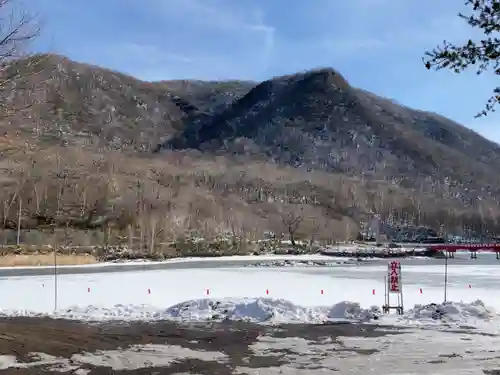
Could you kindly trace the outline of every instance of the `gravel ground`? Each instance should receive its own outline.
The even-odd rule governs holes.
[[[78,375],[95,374],[290,374],[331,374],[481,374],[500,375],[500,337],[467,329],[444,332],[427,329],[414,330],[380,326],[342,323],[318,325],[291,325],[267,326],[238,322],[230,322],[184,325],[171,322],[90,324],[81,322],[43,318],[1,318],[0,323],[0,374],[58,374],[65,373]]]

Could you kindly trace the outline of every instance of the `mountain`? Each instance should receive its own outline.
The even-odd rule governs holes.
[[[279,77],[260,83],[226,109],[208,117],[196,115],[189,119],[183,132],[165,143],[164,147],[175,149],[193,149],[237,155],[265,155],[277,163],[380,180],[392,180],[407,187],[422,189],[431,188],[435,185],[446,185],[450,194],[459,194],[467,191],[464,201],[486,195],[498,199],[500,179],[496,172],[500,166],[500,146],[483,138],[474,132],[450,120],[435,114],[411,109],[351,86],[339,73],[332,69],[321,69],[298,74]]]
[[[78,63],[58,55],[39,55],[9,63],[0,70],[0,98],[5,110],[0,117],[0,196],[6,204],[1,215],[6,243],[14,240],[20,212],[24,239],[37,233],[46,242],[48,222],[62,231],[61,238],[69,237],[72,243],[122,242],[129,235],[141,245],[154,247],[191,237],[217,238],[228,233],[234,238],[261,238],[268,231],[307,238],[352,239],[361,225],[376,214],[396,225],[429,225],[437,229],[442,225],[451,232],[467,230],[479,232],[500,230],[500,178],[496,173],[500,165],[500,146],[483,138],[474,132],[437,114],[411,109],[352,86],[335,70],[327,68],[278,77],[262,82],[234,81],[208,82],[193,80],[146,82],[104,68]],[[22,79],[6,80],[11,72],[22,72]],[[72,227],[76,234],[67,234]]]
[[[59,55],[39,55],[26,59],[16,61],[2,71],[5,77],[12,71],[21,70],[23,74],[21,85],[16,80],[0,86],[0,97],[4,98],[11,107],[28,109],[24,111],[17,111],[0,123],[7,130],[14,128],[19,132],[41,136],[45,141],[80,144],[95,143],[118,149],[131,148],[138,150],[147,150],[164,137],[171,136],[187,114],[189,105],[166,90],[160,85],[141,81],[129,76],[91,65],[77,63]]]

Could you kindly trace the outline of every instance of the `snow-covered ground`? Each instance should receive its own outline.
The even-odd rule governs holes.
[[[399,335],[391,335],[377,338],[357,337],[325,337],[322,343],[310,341],[300,338],[280,338],[262,337],[251,347],[255,354],[265,356],[281,356],[292,363],[268,369],[253,369],[249,367],[238,368],[238,374],[256,375],[265,374],[284,374],[317,375],[336,373],[340,374],[413,375],[435,374],[446,375],[472,375],[497,374],[499,366],[498,351],[500,341],[498,337],[484,336],[477,335],[473,338],[454,333],[420,330]],[[345,352],[346,346],[375,352],[369,355]]]
[[[339,265],[335,267],[295,267],[276,269],[270,268],[224,267],[225,259],[232,260],[228,257],[221,259],[218,268],[180,269],[70,275],[58,275],[57,280],[57,304],[55,293],[55,278],[51,276],[0,277],[0,312],[4,315],[24,315],[51,314],[61,317],[89,320],[114,319],[163,319],[202,320],[218,318],[247,319],[262,322],[320,322],[331,319],[343,319],[368,320],[374,317],[373,306],[381,306],[384,302],[384,277],[388,263],[383,261],[366,265]],[[483,326],[492,320],[497,320],[496,310],[500,311],[500,263],[481,265],[470,263],[449,266],[448,297],[454,304],[442,307],[447,313],[444,320]],[[435,323],[436,307],[425,308],[419,306],[443,302],[443,265],[414,265],[408,263],[403,265],[405,317],[382,316],[378,322],[406,324]],[[259,256],[260,260],[278,259],[323,260],[332,258],[320,256]],[[250,256],[242,259],[256,260],[256,256]],[[204,260],[189,260],[198,263]],[[476,300],[484,301],[484,306]]]

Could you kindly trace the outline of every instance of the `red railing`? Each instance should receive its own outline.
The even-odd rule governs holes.
[[[454,252],[461,250],[472,251],[483,251],[496,252],[500,252],[500,243],[493,243],[491,244],[441,244],[429,245],[429,248],[439,251],[443,251]]]

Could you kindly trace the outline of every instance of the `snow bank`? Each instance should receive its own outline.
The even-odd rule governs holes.
[[[203,299],[187,301],[173,306],[166,310],[167,315],[174,318],[191,321],[222,320],[242,320],[262,323],[266,322],[273,323],[314,323],[326,321],[325,308],[308,308],[296,305],[288,301],[282,299],[260,298],[243,298],[237,299],[225,298],[223,299]]]
[[[345,301],[336,304],[332,306],[328,314],[328,320],[339,320],[344,319],[350,321],[365,321],[378,320],[382,314],[381,313],[381,309],[377,306],[373,306],[368,309],[362,309],[359,303]]]
[[[375,307],[368,309],[362,309],[359,304],[345,301],[338,303],[331,307],[321,307],[309,308],[296,305],[288,301],[281,299],[259,298],[245,298],[237,300],[231,299],[214,300],[208,299],[192,300],[171,307],[166,311],[170,316],[184,320],[243,320],[264,323],[318,323],[337,320],[360,321],[367,321],[378,318],[380,310]]]
[[[227,298],[215,299],[207,298],[186,301],[164,309],[160,309],[145,305],[126,305],[120,304],[109,308],[94,306],[74,306],[67,309],[57,311],[49,316],[56,318],[90,321],[110,321],[114,320],[137,321],[147,321],[168,320],[196,322],[234,320],[262,323],[278,324],[283,323],[321,323],[329,321],[367,321],[378,318],[380,312],[379,308],[364,309],[360,307],[359,303],[347,302],[341,302],[330,307],[307,307],[296,305],[289,301],[283,299],[261,298]],[[39,317],[48,315],[24,310],[0,310],[0,316],[28,316]]]
[[[485,306],[483,302],[478,300],[471,303],[457,302],[450,302],[441,304],[417,305],[402,316],[382,314],[379,306],[373,306],[368,309],[362,308],[359,303],[344,301],[331,306],[306,307],[294,304],[288,300],[267,298],[223,298],[219,299],[207,298],[186,301],[164,309],[160,309],[145,305],[116,305],[109,308],[94,306],[76,306],[47,315],[23,310],[0,310],[0,316],[48,316],[59,318],[89,321],[148,321],[169,320],[185,322],[200,322],[234,320],[268,324],[291,323],[320,323],[336,321],[365,322],[376,321],[382,324],[420,324],[461,323],[475,325],[479,322],[488,322],[499,315],[493,310]]]
[[[488,321],[499,315],[492,309],[487,307],[481,300],[477,300],[470,303],[458,302],[448,302],[439,304],[417,305],[406,313],[405,316],[408,319],[421,322],[438,321],[460,323],[467,323],[476,320]]]
[[[274,260],[262,261],[258,263],[249,263],[243,267],[251,267],[255,268],[266,267],[272,268],[287,267],[332,267],[340,265],[346,265],[357,264],[366,261],[362,259],[358,260],[352,259],[343,259],[341,258],[336,261],[314,260],[298,260],[290,259]]]

